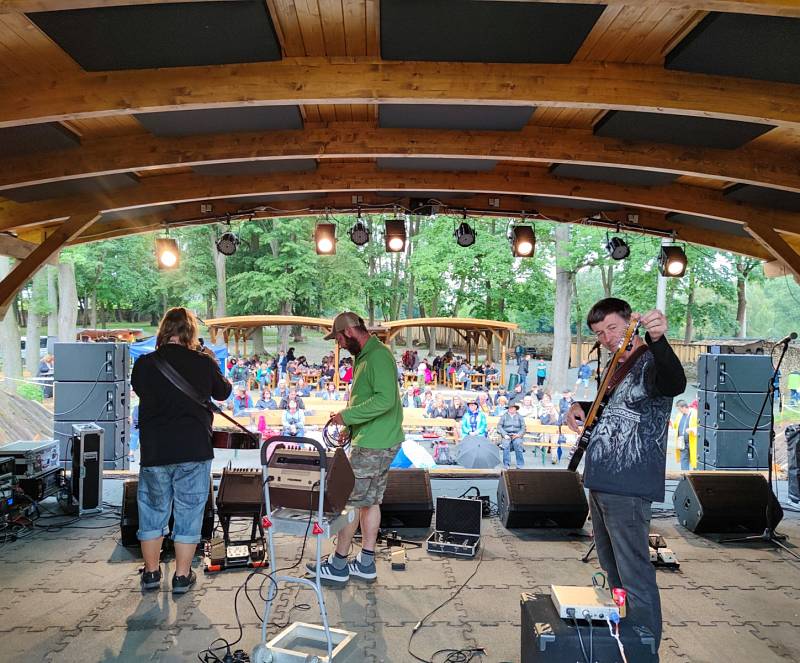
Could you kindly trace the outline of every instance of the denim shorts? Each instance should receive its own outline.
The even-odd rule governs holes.
[[[190,462],[160,466],[144,467],[140,469],[138,489],[139,528],[136,535],[140,541],[152,540],[169,534],[169,515],[174,515],[173,540],[177,543],[195,544],[200,542],[203,516],[209,493],[210,481],[211,460],[196,462]]]

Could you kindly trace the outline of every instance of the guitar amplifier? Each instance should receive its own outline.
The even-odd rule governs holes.
[[[270,480],[269,491],[271,506],[303,510],[317,509],[319,500],[320,457],[317,451],[311,451],[280,448],[275,450],[268,462]],[[343,449],[326,452],[326,477],[323,509],[325,513],[339,513],[344,509],[355,485],[355,477],[349,461]]]

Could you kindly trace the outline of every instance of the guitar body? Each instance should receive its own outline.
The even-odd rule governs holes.
[[[590,442],[593,430],[595,429],[607,400],[604,398],[599,405],[596,416],[591,425],[585,425],[575,447],[573,454],[570,459],[568,466],[569,471],[576,471]]]

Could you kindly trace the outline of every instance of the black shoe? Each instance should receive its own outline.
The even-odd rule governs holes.
[[[144,567],[140,571],[141,575],[140,580],[142,590],[150,590],[159,589],[161,585],[162,574],[160,568],[154,571],[146,571]]]
[[[190,569],[189,576],[180,576],[174,575],[172,579],[172,590],[173,594],[181,594],[187,592],[196,582],[196,574]]]

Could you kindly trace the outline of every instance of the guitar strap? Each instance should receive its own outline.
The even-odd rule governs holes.
[[[627,375],[633,367],[640,356],[641,356],[650,349],[646,344],[642,344],[634,350],[622,364],[617,369],[612,376],[607,387],[606,394],[611,394]]]

